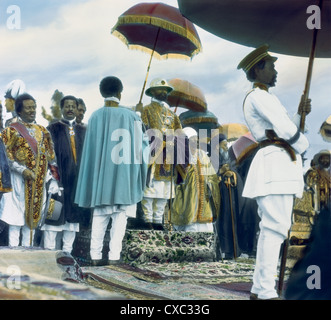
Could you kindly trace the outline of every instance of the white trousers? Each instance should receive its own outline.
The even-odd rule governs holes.
[[[279,259],[280,249],[283,242],[288,237],[288,232],[291,226],[291,222],[293,205],[293,195],[270,195],[256,198],[258,206],[258,213],[261,219],[260,224],[260,232],[257,245],[256,263],[253,278],[253,284],[251,292],[258,295],[258,298],[263,299],[269,299],[279,297],[275,288],[277,273],[277,267]]]
[[[173,226],[176,231],[195,232],[214,232],[213,225],[213,223],[192,223],[192,224],[184,226],[180,226],[174,225]]]
[[[150,198],[144,197],[141,202],[143,213],[144,221],[148,223],[162,223],[163,221],[163,217],[165,209],[167,203],[167,199],[154,198]]]
[[[110,214],[108,210],[112,211],[112,208],[104,207],[100,208],[95,208],[93,212],[90,253],[91,259],[96,260],[102,259],[102,253],[104,237],[111,217],[112,223],[110,230],[110,237],[108,259],[111,260],[119,260],[122,249],[122,242],[125,234],[127,222],[127,211],[111,212]]]
[[[9,241],[9,246],[19,246],[21,229],[22,231],[22,237],[21,246],[27,247],[30,246],[30,239],[31,235],[30,228],[26,226],[21,226],[9,225],[8,233]],[[32,240],[31,244],[33,247],[34,230],[32,233]]]
[[[76,236],[76,232],[75,231],[71,231],[63,230],[62,240],[63,242],[62,251],[66,252],[71,253],[71,252],[73,248],[73,244]],[[44,239],[44,248],[46,249],[55,250],[56,248],[56,237],[58,233],[58,231],[46,230],[43,231]]]

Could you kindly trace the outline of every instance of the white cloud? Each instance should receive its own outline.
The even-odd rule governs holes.
[[[24,29],[19,31],[11,31],[4,28],[0,28],[0,36],[3,41],[0,53],[1,69],[0,82],[0,93],[4,90],[6,84],[17,77],[25,81],[28,89],[36,98],[39,106],[49,107],[52,94],[56,88],[66,94],[73,94],[84,99],[88,108],[87,117],[103,103],[98,90],[99,81],[106,75],[116,75],[123,81],[124,87],[122,101],[123,105],[135,105],[139,99],[146,74],[149,54],[130,50],[118,39],[109,33],[116,23],[119,15],[140,1],[130,0],[115,1],[107,0],[93,0],[82,2],[69,1],[58,10],[54,20],[39,27],[26,25]],[[197,27],[204,50],[190,61],[170,59],[161,61],[153,59],[147,85],[148,86],[153,77],[182,78],[199,86],[206,96],[208,107],[219,119],[220,123],[229,122],[243,122],[242,103],[245,93],[251,87],[242,71],[236,69],[238,63],[252,49],[219,38]],[[277,55],[279,58],[276,65],[279,72],[277,86],[273,90],[291,113],[296,111],[304,86],[307,68],[308,59]],[[331,59],[316,59],[315,63],[310,96],[313,101],[313,111],[306,119],[313,132],[311,136],[313,143],[320,147],[320,138],[316,133],[316,129],[329,113],[329,92]],[[177,0],[163,1],[170,5],[177,6]],[[143,102],[147,103],[150,99],[144,95]],[[39,121],[43,122],[42,116],[38,115]],[[29,22],[34,19],[29,15]],[[151,0],[143,2],[156,2]]]

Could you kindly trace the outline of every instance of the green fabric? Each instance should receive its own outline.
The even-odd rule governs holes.
[[[148,147],[148,138],[144,134],[141,120],[135,112],[122,107],[103,107],[93,113],[89,120],[84,144],[75,200],[79,206],[93,208],[97,206],[108,205],[129,205],[137,203],[141,201],[146,183],[147,169],[147,164],[142,156]],[[116,160],[120,157],[124,161],[116,163]],[[128,142],[132,148],[126,149]]]

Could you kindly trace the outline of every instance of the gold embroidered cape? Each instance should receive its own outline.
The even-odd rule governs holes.
[[[182,129],[182,126],[178,116],[174,112],[167,108],[152,100],[151,104],[144,106],[142,113],[141,118],[147,129],[155,129],[160,130],[164,137],[168,130],[172,129],[174,132],[178,129]],[[160,181],[162,180],[167,181],[171,181],[171,166],[170,161],[166,162],[166,157],[164,157],[163,151],[158,153],[163,159],[163,161],[157,161],[157,163],[152,163],[155,167],[154,175],[154,179]],[[166,147],[165,142],[164,144],[165,139],[163,138],[163,144],[160,142],[163,146],[163,150]]]
[[[183,183],[177,185],[175,198],[172,204],[171,219],[171,223],[175,225],[183,226],[198,222],[199,223],[210,223],[215,221],[220,209],[220,201],[219,180],[209,160],[207,155],[203,156],[199,156],[196,164],[191,164],[184,170],[177,170],[184,180]]]
[[[315,196],[318,203],[316,204],[318,208],[329,205],[328,204],[330,195],[331,183],[331,178],[330,173],[328,170],[324,170],[319,168],[314,168],[316,169],[312,169],[308,170],[305,176],[306,183],[308,187],[312,188],[317,194]]]
[[[34,180],[25,180],[25,220],[27,225],[30,229],[34,229],[37,227],[41,214],[43,203],[43,194],[45,183],[45,179],[49,163],[55,161],[55,156],[52,139],[48,131],[43,126],[35,124],[21,122],[27,129],[31,138],[35,140],[37,147],[37,152],[35,152],[27,140],[19,132],[19,131],[12,127],[5,128],[2,134],[3,141],[6,147],[8,159],[10,161],[16,162],[34,172],[36,178]]]

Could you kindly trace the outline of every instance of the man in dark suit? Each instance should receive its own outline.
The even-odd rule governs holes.
[[[60,121],[50,124],[47,128],[50,132],[54,143],[54,147],[58,164],[60,176],[60,181],[63,188],[63,198],[62,196],[63,207],[61,215],[57,221],[46,220],[46,222],[42,229],[44,230],[44,247],[50,249],[55,249],[56,245],[56,234],[63,231],[63,246],[62,250],[71,253],[76,234],[79,230],[79,221],[80,208],[74,202],[74,197],[76,189],[76,183],[79,170],[79,164],[85,136],[86,128],[80,125],[77,125],[75,121],[78,103],[77,99],[73,96],[66,96],[62,98],[60,106],[61,106],[62,118]]]

